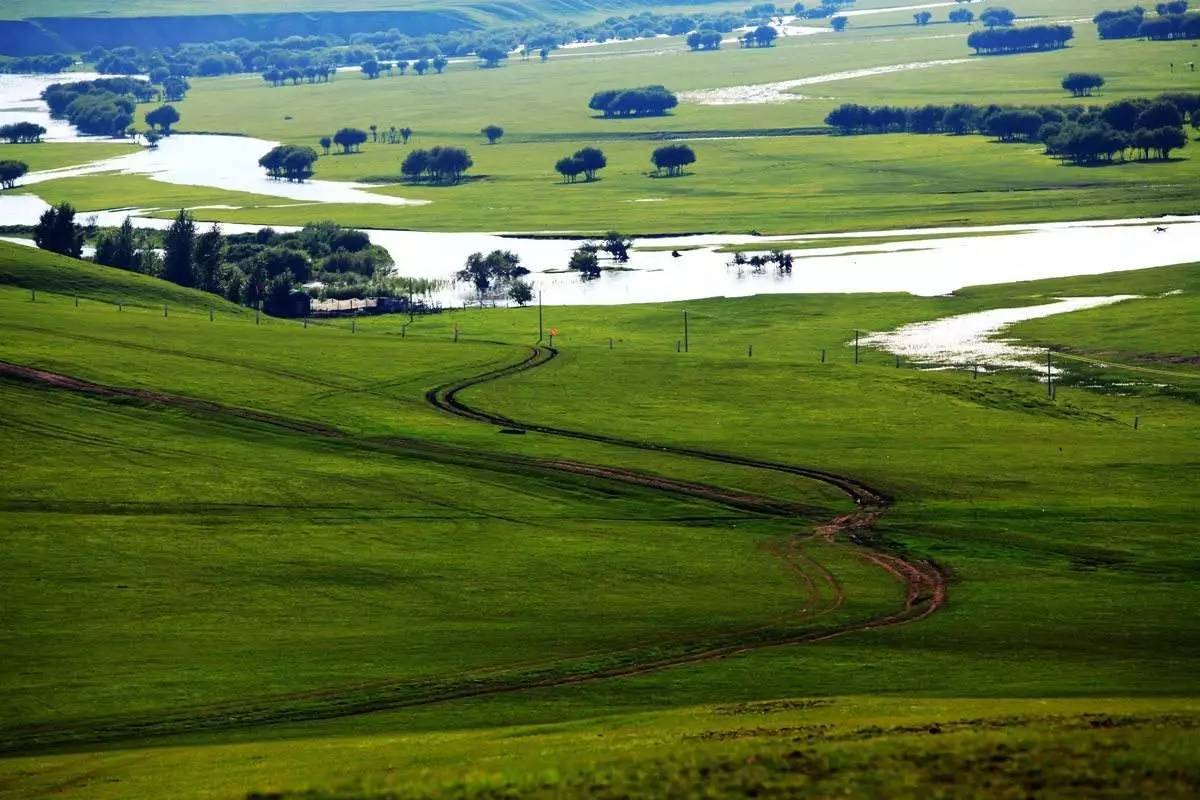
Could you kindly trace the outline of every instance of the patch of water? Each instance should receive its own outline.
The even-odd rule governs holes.
[[[51,118],[47,104],[41,99],[41,92],[51,84],[91,80],[103,77],[115,77],[91,72],[73,72],[48,75],[36,74],[0,74],[0,125],[25,121],[37,123],[47,129],[46,141],[115,141],[110,138],[80,134],[76,129],[64,120]]]
[[[956,64],[968,63],[970,59],[960,58],[907,63],[849,70],[795,79],[759,84],[726,87],[682,92],[679,96],[680,101],[703,105],[760,104],[789,102],[806,99],[804,95],[793,93],[792,89],[805,86]]]
[[[1019,322],[1107,305],[1139,297],[1135,295],[1114,295],[1110,296],[1061,298],[1054,302],[1031,306],[995,309],[952,316],[931,321],[906,325],[889,332],[873,333],[860,340],[863,344],[887,350],[919,364],[938,366],[960,366],[977,365],[993,368],[1034,368],[1045,374],[1046,350],[1022,345],[1011,339],[998,337],[1005,329]],[[1059,370],[1051,366],[1051,374],[1057,374]]]

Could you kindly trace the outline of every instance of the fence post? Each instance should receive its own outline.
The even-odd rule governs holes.
[[[168,317],[168,305],[164,303],[163,308],[163,317],[166,318]]]
[[[684,335],[683,342],[683,349],[685,353],[689,351],[688,313],[686,309],[683,312],[683,331]]]
[[[30,302],[36,302],[36,290],[31,288],[30,291]]]
[[[609,337],[608,344],[609,342],[609,346],[610,352],[613,348],[613,341],[612,337]]]
[[[214,310],[213,306],[210,305],[208,309],[209,313],[209,318],[210,322],[214,322]]]
[[[74,297],[74,305],[77,309],[79,306],[79,296],[76,294]]]
[[[826,363],[826,349],[822,347],[821,352],[821,362],[822,364]]]
[[[1139,424],[1139,417],[1135,415],[1134,419],[1133,428],[1134,430],[1138,430]]]
[[[352,323],[351,332],[356,334],[356,328],[357,310],[352,315]]]
[[[859,364],[859,330],[855,329],[854,361],[855,365]]]
[[[1047,348],[1046,368],[1047,386],[1047,395],[1050,400],[1054,398],[1053,382],[1051,368],[1051,349]]]
[[[747,355],[748,357],[752,357],[753,353],[753,344],[751,343],[752,344],[748,344]]]
[[[255,321],[256,325],[259,325],[260,319],[260,313],[262,302],[263,301],[259,301],[255,307]]]
[[[899,369],[900,367],[900,358],[899,354],[896,354],[895,359],[895,368]]]

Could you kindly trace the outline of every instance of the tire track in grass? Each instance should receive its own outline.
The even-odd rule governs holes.
[[[11,728],[0,732],[0,752],[17,753],[188,733],[317,720],[537,689],[574,685],[610,678],[632,677],[669,668],[733,657],[763,648],[823,641],[844,635],[924,619],[946,601],[946,578],[938,566],[931,561],[913,561],[879,548],[863,537],[891,502],[885,494],[852,477],[796,465],[521,422],[469,406],[457,397],[464,389],[542,366],[558,355],[553,348],[533,347],[526,359],[427,391],[426,401],[445,412],[474,421],[514,429],[785,473],[825,483],[846,493],[860,508],[817,528],[807,539],[832,544],[846,538],[860,556],[905,586],[904,607],[878,617],[796,630],[774,621],[700,641],[662,642],[638,649],[578,656],[515,668],[511,665],[455,675],[403,680],[375,680],[344,686],[250,698],[183,708],[141,718],[107,717]],[[334,427],[162,392],[106,386],[57,373],[0,361],[0,377],[116,400],[134,399],[149,405],[175,407],[207,416],[230,417],[377,452],[476,460],[493,469],[530,468],[634,485],[657,492],[693,497],[758,515],[796,517],[804,508],[774,498],[623,469],[554,459],[538,459],[407,440],[357,440]],[[841,608],[846,598],[844,587],[830,570],[804,551],[799,533],[792,536],[780,555],[806,586],[806,605],[790,616],[804,619],[819,617]],[[819,610],[812,598],[822,595],[808,569],[813,569],[828,588],[830,599]]]

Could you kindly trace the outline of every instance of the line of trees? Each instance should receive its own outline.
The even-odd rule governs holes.
[[[992,28],[972,32],[967,38],[967,44],[979,54],[989,55],[1061,49],[1074,37],[1074,29],[1068,25],[1040,25],[1036,26],[1009,28]]]
[[[410,181],[424,180],[434,183],[458,183],[464,174],[473,164],[473,160],[466,149],[457,147],[439,145],[428,150],[422,149],[415,149],[408,154],[401,165],[401,174]]]
[[[56,53],[52,54],[17,57],[0,56],[0,73],[20,73],[49,74],[60,73],[74,64],[75,59],[71,56],[64,54]]]
[[[290,67],[282,69],[273,67],[261,72],[262,79],[273,86],[278,87],[290,83],[294,86],[303,82],[310,84],[331,82],[336,75],[337,67],[331,64],[321,64],[302,67]]]
[[[1200,128],[1200,93],[1169,93],[1154,100],[1143,98],[1119,100],[1104,106],[1043,106],[1020,108],[958,104],[949,107],[932,105],[910,108],[845,104],[831,111],[825,122],[845,134],[904,132],[928,134],[939,133],[961,134],[978,133],[994,136],[1001,141],[1039,141],[1046,145],[1047,154],[1077,164],[1124,160],[1128,151],[1141,154],[1142,159],[1167,159],[1172,151],[1187,145],[1184,122]]]
[[[704,50],[708,51],[719,50],[723,37],[720,32],[710,29],[704,29],[691,32],[687,36],[685,40],[688,47],[694,51]]]
[[[36,123],[25,121],[7,124],[0,126],[0,138],[12,144],[21,143],[38,143],[46,133],[46,128]]]
[[[748,266],[752,274],[759,275],[765,274],[768,266],[774,264],[776,273],[782,276],[792,274],[794,265],[794,256],[786,251],[775,249],[766,254],[755,254],[748,256],[742,251],[735,251],[728,265],[738,269],[739,273]]]
[[[739,38],[739,46],[745,48],[757,48],[772,47],[778,35],[778,31],[773,27],[769,25],[761,25],[749,31]]]
[[[1173,0],[1172,2],[1160,3],[1154,7],[1158,17],[1148,17],[1144,8],[1140,6],[1102,11],[1093,18],[1099,37],[1103,39],[1144,38],[1155,41],[1200,38],[1200,13],[1187,13],[1189,3],[1185,0]]]
[[[678,100],[675,94],[660,84],[634,88],[602,90],[594,93],[588,105],[590,109],[601,112],[605,118],[640,116],[656,116],[665,114],[671,109],[677,106]]]
[[[970,24],[974,19],[974,13],[968,9],[952,9],[947,16],[950,23],[963,23]]]

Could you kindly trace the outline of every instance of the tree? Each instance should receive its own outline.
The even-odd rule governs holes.
[[[448,64],[448,60],[440,54],[432,59],[431,63],[433,67],[438,74],[442,74]]]
[[[574,183],[579,175],[584,173],[583,165],[575,158],[569,156],[559,159],[555,164],[555,170],[562,175],[565,183]]]
[[[948,17],[948,21],[952,23],[971,23],[974,19],[974,14],[971,10],[965,9],[954,9],[949,12]]]
[[[414,180],[419,179],[429,168],[430,159],[429,152],[423,149],[417,149],[408,153],[401,165],[401,172],[407,178]]]
[[[327,135],[320,137],[319,142],[320,146],[322,147],[325,155],[328,155],[331,147],[333,143],[331,137]]]
[[[142,135],[146,142],[147,146],[151,149],[157,149],[159,142],[163,137],[157,132],[151,129],[147,131]]]
[[[259,159],[259,165],[265,168],[272,178],[285,179],[290,182],[301,182],[311,177],[313,173],[312,168],[318,157],[316,152],[311,148],[304,146],[286,144],[274,147],[269,152]]]
[[[1136,128],[1155,129],[1163,127],[1181,127],[1183,123],[1182,116],[1174,104],[1166,101],[1159,101],[1151,104],[1139,115],[1136,124]]]
[[[586,242],[574,251],[568,263],[568,269],[580,273],[580,277],[584,280],[590,280],[600,277],[601,271],[595,245]]]
[[[16,185],[16,181],[28,172],[28,165],[23,162],[15,160],[0,160],[0,188],[5,189],[12,189]]]
[[[512,282],[509,288],[508,297],[522,307],[528,304],[533,298],[533,291],[531,285],[524,281],[517,280]]]
[[[153,127],[160,129],[163,135],[168,136],[171,134],[171,126],[179,121],[180,116],[176,109],[170,105],[163,105],[146,113],[144,118],[147,124]]]
[[[407,179],[416,180],[424,178],[441,183],[458,183],[463,173],[473,165],[473,161],[466,149],[447,146],[436,146],[429,150],[419,149],[411,151],[402,162],[401,172]]]
[[[186,93],[190,88],[189,82],[180,76],[172,76],[163,81],[163,96],[169,102],[177,102],[183,100]]]
[[[500,140],[504,133],[504,129],[501,127],[493,124],[483,127],[480,131],[480,133],[487,138],[489,144],[494,144]]]
[[[372,142],[375,143],[378,141],[378,128],[377,124],[369,124],[369,129],[371,137]]]
[[[711,29],[703,29],[689,34],[686,39],[687,45],[693,50],[715,50],[719,49],[722,41],[722,35],[718,31]]]
[[[409,61],[405,60],[397,61],[395,66],[400,75],[404,76],[411,65]]]
[[[25,143],[39,143],[46,132],[46,128],[36,123],[23,121],[0,126],[0,138],[5,140],[12,144]]]
[[[508,57],[508,53],[502,48],[495,45],[488,45],[478,49],[477,54],[481,62],[480,66],[487,68],[495,68],[500,66],[500,62]]]
[[[471,254],[467,259],[463,269],[456,273],[455,280],[472,284],[476,290],[481,305],[485,295],[495,290],[504,288],[528,273],[527,269],[521,266],[519,257],[510,251],[494,250],[485,256],[478,252]]]
[[[1003,7],[993,7],[986,9],[980,13],[979,18],[982,23],[988,28],[1007,27],[1011,26],[1016,17],[1015,13],[1008,9]]]
[[[342,148],[344,155],[358,150],[361,144],[365,143],[368,139],[368,135],[365,131],[355,128],[341,128],[333,135],[333,142]]]
[[[39,248],[76,258],[81,258],[85,232],[74,222],[76,211],[69,203],[64,202],[47,210],[41,215],[33,233],[35,243]]]
[[[774,28],[768,25],[761,25],[754,29],[751,35],[756,47],[771,47],[778,36],[778,31]]]
[[[222,261],[225,253],[225,241],[215,223],[209,229],[198,236],[195,243],[194,263],[195,287],[205,291],[216,293],[220,291]]]
[[[915,24],[918,26],[926,26],[932,18],[932,13],[928,11],[921,11],[913,15]]]
[[[695,162],[696,158],[694,151],[688,145],[678,144],[673,144],[657,148],[652,154],[651,161],[654,165],[656,174],[660,174],[665,169],[668,176],[677,176],[682,174],[684,167]]]
[[[1006,110],[990,115],[987,119],[985,127],[988,133],[1006,142],[1022,138],[1027,139],[1034,138],[1043,124],[1042,116],[1035,112],[1024,110]]]
[[[1015,28],[990,28],[986,30],[973,31],[967,38],[967,44],[979,54],[998,54],[1020,52],[1053,50],[1065,47],[1067,42],[1074,37],[1074,29],[1068,25],[1039,25]]]
[[[836,32],[841,32],[845,30],[848,22],[848,18],[844,16],[835,16],[830,19],[830,27]]]
[[[419,76],[423,76],[428,70],[430,66],[429,60],[425,58],[420,58],[413,63],[412,68]]]
[[[617,261],[623,263],[629,261],[629,249],[633,244],[633,240],[624,237],[616,231],[611,231],[606,234],[604,239],[600,246],[607,252]]]
[[[574,153],[573,158],[580,166],[588,182],[596,180],[597,172],[607,166],[607,160],[605,154],[596,147],[584,147]]]
[[[97,241],[95,254],[93,259],[97,264],[128,270],[137,270],[140,265],[137,238],[130,218],[126,217],[121,226],[115,231],[102,234]]]
[[[194,285],[193,261],[196,232],[194,220],[186,210],[181,209],[164,235],[164,279],[182,286],[190,286]]]
[[[1070,92],[1073,96],[1078,97],[1090,96],[1094,90],[1103,86],[1106,80],[1097,73],[1088,73],[1072,72],[1065,76],[1061,82],[1062,88]]]
[[[360,66],[361,71],[367,79],[374,79],[378,78],[381,72],[382,68],[379,62],[374,59],[370,59],[363,62]]]
[[[407,144],[413,134],[413,130],[409,127],[402,127],[399,131],[403,143]]]
[[[1108,104],[1101,112],[1101,119],[1116,130],[1131,133],[1138,127],[1137,123],[1140,116],[1150,105],[1149,101],[1142,99],[1124,99]]]

